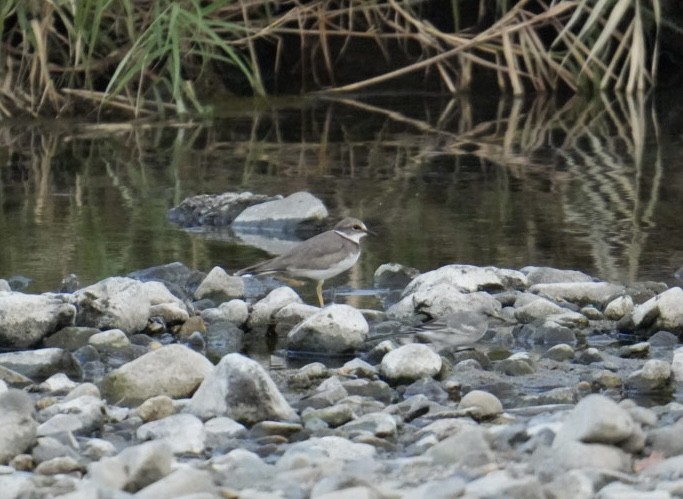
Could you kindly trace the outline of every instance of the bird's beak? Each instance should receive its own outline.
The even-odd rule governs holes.
[[[366,226],[365,228],[365,232],[370,235],[375,236],[379,235],[375,232],[371,230],[369,230]]]

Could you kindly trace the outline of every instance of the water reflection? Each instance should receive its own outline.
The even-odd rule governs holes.
[[[255,101],[230,103],[214,121],[197,123],[144,123],[98,124],[62,121],[31,123],[6,122],[0,128],[0,232],[3,242],[0,254],[0,277],[22,274],[33,279],[30,291],[56,290],[65,274],[78,273],[82,284],[175,260],[206,271],[217,264],[234,271],[266,256],[263,252],[238,243],[227,234],[184,231],[166,222],[164,212],[190,194],[248,190],[268,194],[286,194],[305,189],[323,199],[335,219],[351,215],[365,220],[381,236],[368,239],[361,262],[350,274],[331,280],[330,284],[370,287],[375,267],[391,260],[427,270],[451,262],[519,268],[530,264],[580,269],[605,279],[625,282],[647,279],[675,282],[673,274],[683,261],[683,233],[680,222],[683,179],[681,137],[659,122],[677,120],[675,100],[659,105],[665,112],[655,113],[652,100],[626,98],[503,100],[412,95],[333,99]]]

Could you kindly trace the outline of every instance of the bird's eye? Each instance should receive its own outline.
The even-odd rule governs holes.
[[[363,229],[358,225],[354,225],[353,228],[355,230],[360,231]]]

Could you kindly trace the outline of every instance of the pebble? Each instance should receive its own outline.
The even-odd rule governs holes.
[[[442,358],[426,345],[418,344],[409,344],[391,351],[384,356],[381,363],[381,373],[390,383],[402,383],[411,382],[424,377],[431,377],[435,376],[440,372],[442,365]]]

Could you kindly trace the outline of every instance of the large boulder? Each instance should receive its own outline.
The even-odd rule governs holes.
[[[33,346],[45,337],[62,328],[73,324],[76,312],[74,305],[65,302],[64,298],[60,295],[45,294],[41,295],[33,295],[16,292],[0,292],[0,346],[19,347],[23,348]]]
[[[293,230],[300,223],[306,221],[316,221],[325,219],[328,215],[327,209],[319,199],[307,192],[297,192],[283,199],[277,199],[248,207],[236,217],[233,223],[233,228],[244,230],[262,230],[286,232]]]

